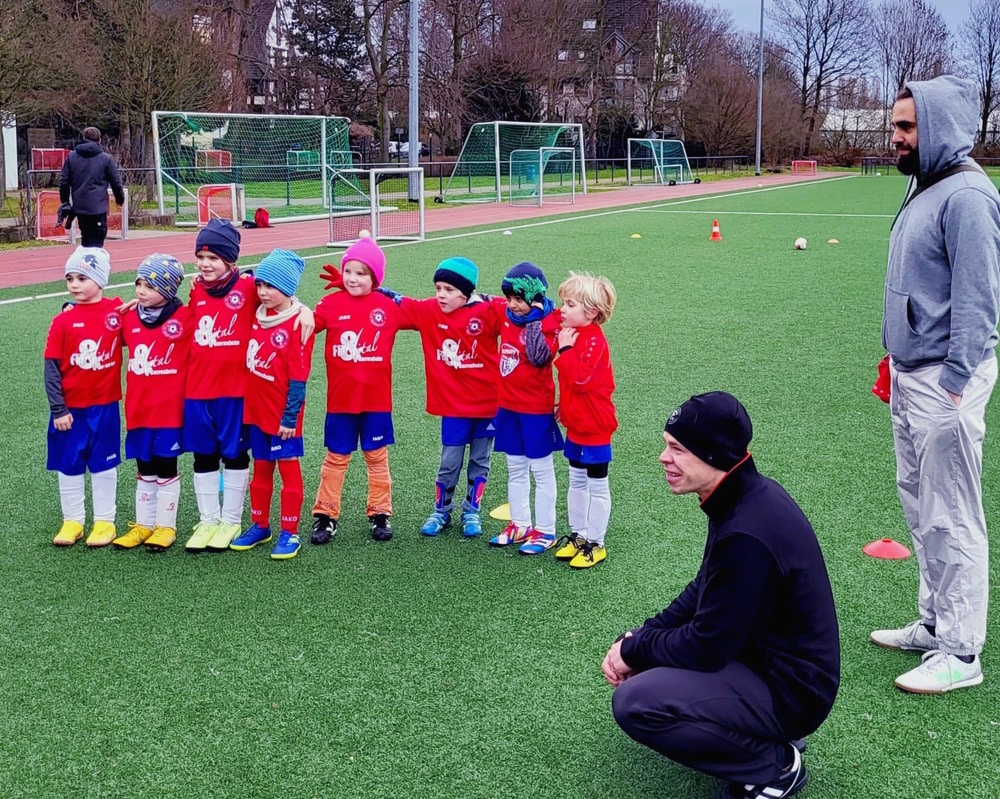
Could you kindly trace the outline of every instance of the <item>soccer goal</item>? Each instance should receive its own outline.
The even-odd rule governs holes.
[[[423,186],[423,167],[406,167],[394,168],[381,167],[369,169],[342,169],[331,179],[330,194],[333,199],[328,217],[329,223],[329,246],[347,246],[361,238],[361,231],[368,231],[376,240],[421,241],[425,238],[425,209],[423,192],[417,192],[412,200],[411,184]]]
[[[576,149],[571,147],[542,147],[537,149],[516,150],[511,153],[509,169],[509,201],[512,206],[540,206],[547,202],[551,203],[574,204],[576,194]]]
[[[156,111],[152,116],[158,209],[160,214],[173,214],[178,225],[196,225],[201,219],[202,204],[198,196],[201,186],[241,185],[246,206],[267,208],[271,222],[326,218],[329,212],[331,179],[339,170],[353,168],[353,160],[349,142],[349,120],[343,117],[196,113],[192,112]]]
[[[534,123],[497,121],[475,124],[470,130],[441,197],[435,199],[440,202],[502,202],[511,185],[511,156],[516,151],[533,151],[537,153],[543,148],[571,149],[574,153],[573,172],[563,176],[564,182],[571,181],[575,191],[585,194],[587,190],[585,170],[583,126],[575,123]]]
[[[792,174],[818,175],[817,161],[813,160],[793,160],[791,163],[791,170]]]
[[[52,189],[39,191],[36,196],[36,238],[40,240],[67,241],[72,244],[76,244],[78,233],[78,226],[75,220],[68,230],[62,225],[57,224],[59,208],[61,204],[60,191]],[[128,239],[128,216],[127,212],[129,192],[125,187],[124,192],[125,203],[120,207],[115,200],[112,191],[108,191],[109,207],[107,218],[107,238]]]
[[[629,186],[638,185],[674,185],[700,183],[700,179],[693,176],[683,142],[676,140],[637,138],[629,138],[628,143],[627,182]]]

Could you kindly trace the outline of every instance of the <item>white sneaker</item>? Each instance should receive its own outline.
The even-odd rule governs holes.
[[[965,663],[956,656],[935,650],[924,654],[918,667],[896,678],[895,685],[900,689],[908,692],[920,694],[941,694],[959,688],[975,686],[981,684],[983,680],[981,665],[978,656],[970,663]]]
[[[875,630],[870,635],[872,641],[879,646],[890,649],[926,652],[937,650],[937,642],[935,636],[931,635],[921,621],[917,620],[900,629]]]

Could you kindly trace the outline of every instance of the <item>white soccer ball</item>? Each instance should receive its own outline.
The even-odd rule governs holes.
[[[359,232],[359,238],[370,238],[371,234],[369,230],[365,229],[361,229]]]
[[[800,250],[805,250],[808,245],[807,239],[803,237],[800,237],[795,240],[794,245],[795,249]]]

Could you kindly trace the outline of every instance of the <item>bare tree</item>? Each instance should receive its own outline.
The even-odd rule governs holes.
[[[979,144],[986,144],[991,117],[1000,107],[1000,14],[1000,0],[973,0],[970,4],[970,16],[962,26],[960,34],[966,59],[979,85],[982,111],[979,139]]]
[[[775,0],[775,23],[788,59],[796,72],[800,98],[800,111],[805,124],[802,154],[809,155],[812,145],[813,137],[832,90],[841,78],[863,70],[866,64],[870,39],[870,16],[867,0]]]
[[[16,120],[21,124],[33,124],[59,113],[71,113],[76,104],[76,99],[85,92],[83,76],[89,72],[92,60],[82,41],[80,26],[67,14],[64,6],[57,0],[27,0],[23,2],[5,3],[0,16],[0,121],[4,127]],[[3,147],[0,145],[0,201],[5,197],[5,168]],[[64,52],[72,52],[73,58],[64,58]]]
[[[408,3],[404,0],[360,0],[359,7],[361,11],[364,40],[365,67],[372,104],[380,135],[381,153],[387,152],[389,134],[392,123],[390,100],[393,91],[406,85],[405,73],[407,62],[407,29]]]
[[[873,28],[880,53],[886,89],[886,99],[891,101],[897,89],[907,81],[928,79],[946,72],[951,65],[950,46],[951,35],[940,13],[924,0],[882,0],[876,8],[873,17]]]

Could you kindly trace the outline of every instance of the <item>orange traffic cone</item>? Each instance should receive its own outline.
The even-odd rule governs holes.
[[[720,230],[719,223],[716,218],[713,222],[713,227],[712,232],[709,239],[711,241],[722,241],[722,238]]]

